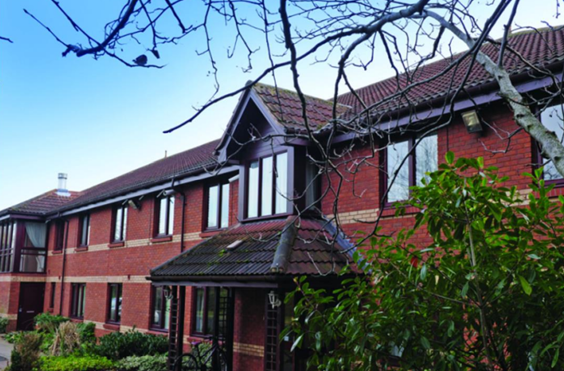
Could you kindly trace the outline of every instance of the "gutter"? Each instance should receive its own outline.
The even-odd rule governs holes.
[[[66,216],[78,213],[100,207],[112,204],[132,198],[163,190],[170,188],[170,183],[166,181],[166,183],[147,188],[113,197],[100,201],[84,205],[84,206],[68,209],[65,211],[60,211],[60,216]],[[206,172],[199,175],[185,178],[174,182],[178,185],[188,184],[220,175],[231,172],[235,172],[239,170],[239,166],[226,166],[216,172],[210,173]]]

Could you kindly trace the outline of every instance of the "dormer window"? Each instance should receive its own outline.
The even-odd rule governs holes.
[[[284,214],[288,212],[288,189],[287,185],[288,181],[288,157],[287,153],[282,153],[271,156],[267,156],[249,163],[248,168],[247,207],[247,217],[251,218],[274,215],[275,214]]]
[[[218,184],[211,185],[207,190],[208,201],[207,204],[207,229],[220,229],[227,228],[229,223],[229,203],[230,187],[229,182],[225,181]]]

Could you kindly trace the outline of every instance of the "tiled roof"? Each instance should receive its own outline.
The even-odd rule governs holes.
[[[298,95],[292,91],[264,84],[258,83],[252,87],[258,96],[278,121],[278,123],[288,128],[304,128],[301,102]],[[309,127],[315,130],[325,126],[332,118],[333,102],[309,96],[305,96],[308,115]],[[337,107],[337,117],[346,111],[350,108],[340,104]]]
[[[0,211],[0,216],[8,214],[19,214],[43,216],[55,210],[76,199],[82,193],[78,192],[69,191],[70,196],[62,196],[57,194],[57,190],[52,190],[20,203],[16,205]]]
[[[465,53],[460,53],[451,57],[421,66],[411,73],[389,78],[355,90],[366,106],[378,104],[374,111],[375,114],[389,114],[399,109],[417,105],[448,96],[461,84],[471,63],[471,58],[467,57],[446,73],[442,74],[450,65],[455,63]],[[553,29],[545,29],[538,32],[523,32],[512,35],[508,40],[508,46],[512,48],[529,62],[538,67],[545,66],[564,60],[564,27]],[[281,125],[294,128],[303,128],[302,107],[298,96],[295,92],[262,84],[256,84],[253,88]],[[332,120],[332,101],[306,96],[308,116],[311,129],[320,129]],[[362,109],[362,105],[352,93],[347,93],[338,97],[338,117],[346,118]],[[495,80],[475,61],[465,84],[465,89],[482,86]],[[507,50],[504,55],[504,66],[513,76],[527,71],[529,67],[511,51]],[[497,60],[499,45],[487,43],[481,48],[484,53]],[[413,83],[420,83],[401,96],[391,98],[400,91]]]
[[[356,92],[368,107],[392,96],[410,84],[427,81],[413,88],[405,96],[383,103],[377,107],[377,111],[383,113],[395,110],[410,105],[414,105],[429,101],[433,99],[445,97],[461,84],[471,63],[471,57],[465,58],[458,67],[453,68],[443,75],[437,76],[464,54],[460,53],[452,58],[443,59],[420,67],[410,75],[404,73],[397,78],[393,77],[356,90]],[[552,30],[546,29],[535,32],[525,32],[512,35],[508,40],[508,46],[512,48],[531,64],[538,66],[546,66],[564,59],[564,26]],[[465,85],[467,89],[494,81],[493,77],[486,72],[482,66],[475,62]],[[504,57],[504,67],[513,75],[525,72],[528,68],[526,64],[512,52],[506,50]],[[361,105],[357,98],[350,92],[337,98],[339,103],[352,107],[356,110],[360,109]],[[499,45],[488,43],[483,46],[481,50],[497,61]]]
[[[217,164],[213,152],[219,141],[216,140],[174,155],[164,158],[92,187],[83,191],[79,197],[61,207],[60,211],[71,209],[116,196],[166,182],[170,181],[174,178],[178,178],[198,173]]]
[[[324,220],[302,219],[297,220],[295,216],[286,219],[281,219],[237,225],[195,246],[151,271],[151,278],[156,279],[173,279],[177,280],[201,277],[214,277],[227,279],[233,276],[273,276],[317,275],[323,273],[339,273],[343,267],[351,262],[352,250],[344,253],[345,249],[352,249],[352,245],[339,233],[334,245],[330,243],[336,228]],[[238,241],[238,245],[232,249],[227,248]]]

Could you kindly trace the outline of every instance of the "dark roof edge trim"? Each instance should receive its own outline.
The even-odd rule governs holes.
[[[165,277],[165,280],[152,281],[152,286],[195,286],[218,287],[229,287],[274,288],[279,288],[279,283],[270,281],[266,281],[264,276],[261,276],[259,280],[254,280],[240,281],[231,276],[228,276],[226,281],[219,281],[215,276],[213,281],[208,277],[202,277],[202,280],[199,280],[195,277],[180,277],[168,280]]]
[[[171,183],[168,179],[165,183],[155,186],[128,193],[89,204],[79,207],[60,212],[60,216],[65,216],[86,211],[111,204],[158,191],[165,189],[170,188]],[[238,171],[238,166],[228,166],[214,172],[205,172],[195,176],[191,176],[178,180],[174,182],[174,186],[187,184],[224,174]],[[54,212],[47,215],[55,215],[59,213],[56,211]]]
[[[36,220],[40,221],[44,220],[44,216],[35,214],[31,214],[14,212],[8,212],[7,214],[0,216],[0,221],[1,221],[12,218],[13,219],[17,219]]]
[[[405,126],[411,123],[431,119],[443,115],[447,115],[475,106],[497,101],[503,98],[499,96],[498,91],[494,90],[477,96],[472,98],[466,98],[453,104],[453,111],[448,112],[449,106],[445,106],[438,108],[432,108],[413,114],[404,116],[398,119],[389,121],[385,123],[379,124],[379,130],[385,130]],[[552,85],[554,81],[562,83],[563,77],[561,72],[553,76],[547,76],[543,78],[522,83],[515,86],[519,93],[526,93]],[[338,136],[334,139],[333,143],[338,143],[351,140],[356,138],[358,134],[345,133]],[[443,98],[448,100],[448,96]]]
[[[225,162],[228,160],[228,156],[226,152],[233,135],[250,101],[252,101],[263,115],[276,134],[280,135],[284,135],[277,120],[251,86],[247,91],[243,93],[224,133],[218,145],[215,150],[215,153],[217,153],[219,162]],[[274,138],[280,146],[284,144],[282,138]]]

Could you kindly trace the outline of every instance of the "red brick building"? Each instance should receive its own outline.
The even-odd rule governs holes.
[[[460,68],[447,70],[452,60],[441,60],[420,68],[410,82],[423,81],[447,69],[443,75],[391,100],[398,88],[395,78],[381,81],[339,98],[338,112],[345,117],[363,106],[383,101],[375,115],[381,136],[365,129],[363,136],[342,130],[333,132],[330,123],[333,103],[307,96],[309,126],[317,139],[335,153],[354,144],[351,151],[334,163],[339,172],[316,163],[320,151],[307,138],[299,99],[294,92],[259,84],[243,93],[223,138],[155,162],[78,193],[66,191],[64,186],[0,212],[0,315],[10,319],[9,330],[28,328],[34,315],[43,310],[95,323],[97,335],[131,329],[158,334],[170,334],[173,355],[185,344],[215,335],[223,340],[226,361],[236,370],[301,370],[306,354],[289,353],[290,338],[278,342],[278,334],[291,313],[282,300],[296,276],[309,275],[314,284],[330,287],[340,284],[336,275],[349,261],[357,231],[370,232],[377,214],[384,208],[381,225],[387,232],[411,225],[410,217],[394,218],[393,202],[409,197],[409,186],[418,183],[425,172],[434,170],[449,150],[462,157],[484,156],[525,193],[527,179],[521,175],[539,164],[538,147],[524,131],[507,137],[517,129],[512,113],[496,92],[497,86],[482,68],[474,65],[464,92],[453,98],[450,86],[461,81],[469,61],[465,59]],[[552,71],[561,71],[564,54],[564,30],[513,35],[508,43],[525,58]],[[506,53],[506,66],[511,72],[519,92],[538,98],[548,98],[553,79],[535,74],[513,53]],[[547,107],[537,107],[542,121],[561,136],[563,132],[560,101],[546,99]],[[553,183],[562,180],[549,163],[544,176]],[[497,46],[488,43],[482,50],[495,56]],[[400,76],[400,87],[408,84],[406,76]],[[408,160],[399,168],[400,161],[407,155]],[[338,230],[331,218],[340,221]],[[394,184],[389,180],[397,173]]]

